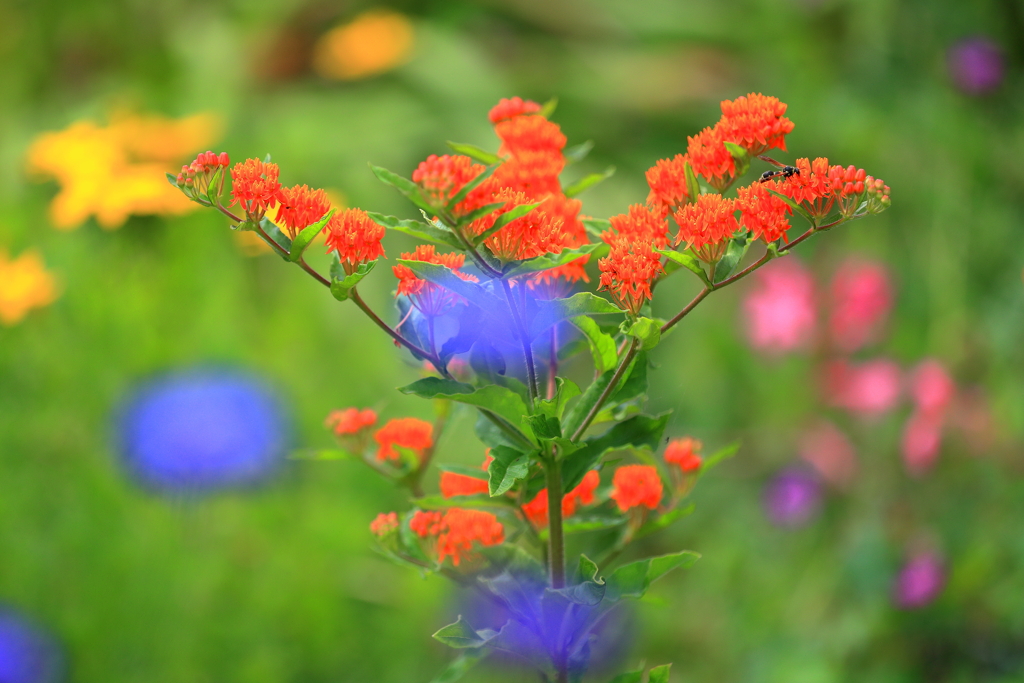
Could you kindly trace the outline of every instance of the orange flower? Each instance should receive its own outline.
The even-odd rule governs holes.
[[[661,257],[654,249],[651,242],[633,241],[627,236],[613,238],[609,255],[599,260],[599,268],[601,272],[599,288],[608,290],[618,305],[634,315],[638,315],[645,301],[653,297],[651,287],[654,280],[664,269],[660,261]]]
[[[276,221],[284,226],[286,234],[292,239],[302,230],[320,220],[331,209],[331,203],[324,189],[312,189],[305,185],[296,185],[289,188],[282,188],[280,201],[281,205],[276,216]]]
[[[486,169],[483,165],[473,163],[470,157],[459,155],[430,155],[425,161],[421,162],[412,175],[412,180],[422,187],[427,198],[433,205],[445,207],[449,200],[461,191],[463,187]],[[467,213],[486,204],[493,189],[487,181],[476,188],[459,204],[458,213]]]
[[[606,231],[602,234],[602,238],[605,242],[610,244],[618,237],[622,237],[630,241],[643,242],[652,242],[655,247],[662,248],[667,247],[669,242],[668,223],[666,219],[655,214],[648,208],[639,204],[634,204],[629,207],[627,214],[613,216],[609,220],[612,226],[610,231]]]
[[[434,537],[438,563],[443,563],[447,557],[451,557],[453,566],[458,566],[463,559],[468,559],[474,544],[489,546],[500,544],[504,541],[504,530],[502,525],[493,514],[481,511],[452,508],[443,513],[434,511],[428,512],[417,511],[409,522],[411,530],[422,538]]]
[[[699,453],[703,447],[702,442],[690,437],[683,438],[672,440],[668,445],[664,454],[664,461],[677,465],[683,472],[691,472],[699,469],[703,461]]]
[[[378,258],[385,255],[381,242],[385,233],[385,228],[372,220],[365,211],[357,208],[349,208],[334,214],[325,227],[327,233],[326,242],[328,252],[336,251],[346,273],[351,274],[361,264]]]
[[[717,125],[714,129],[706,128],[696,135],[688,138],[687,158],[689,159],[695,173],[704,177],[712,186],[721,191],[730,184],[735,174],[735,160],[724,144]]]
[[[780,198],[768,191],[769,186],[773,190],[777,188],[777,184],[773,182],[769,185],[757,182],[749,186],[739,188],[736,204],[741,213],[740,225],[753,233],[755,239],[763,237],[766,243],[782,238],[788,241],[787,231],[791,227],[786,216],[793,210]]]
[[[45,270],[42,259],[36,251],[26,251],[16,258],[9,260],[5,252],[0,251],[0,323],[11,325],[21,320],[31,309],[48,305],[57,298],[58,288],[52,275]]]
[[[371,409],[360,409],[353,407],[342,410],[336,410],[331,412],[325,420],[325,426],[332,430],[337,436],[354,435],[365,429],[373,426],[377,420],[377,414]]]
[[[593,470],[586,473],[580,484],[563,496],[562,503],[562,514],[563,520],[575,514],[578,505],[591,505],[594,501],[594,493],[600,482],[599,474]],[[535,527],[540,528],[547,526],[549,522],[548,513],[549,509],[548,505],[547,488],[540,491],[530,502],[523,505],[522,509],[527,518]]]
[[[276,164],[263,162],[257,159],[249,159],[237,164],[231,169],[232,185],[231,194],[233,199],[230,205],[240,204],[250,222],[258,223],[268,209],[276,206],[282,200],[281,186],[278,180],[279,168]]]
[[[397,295],[409,296],[417,308],[426,315],[439,316],[459,300],[459,296],[433,283],[420,278],[408,267],[400,264],[392,267],[393,273],[399,280]],[[400,258],[446,266],[464,280],[476,281],[475,277],[459,272],[465,260],[464,254],[458,253],[437,254],[434,245],[418,245],[413,253],[403,253]]]
[[[503,98],[489,111],[489,118],[492,124],[496,124],[504,120],[511,119],[526,114],[532,114],[539,113],[542,108],[538,103],[528,100],[524,100],[517,96],[510,99]]]
[[[523,216],[510,222],[485,240],[484,243],[496,257],[504,262],[531,258],[547,253],[561,252],[563,243],[562,221],[537,208]],[[505,205],[500,209],[473,222],[470,227],[471,233],[480,234],[492,227],[499,216],[518,206],[531,203],[528,197],[522,193],[503,188],[493,197],[496,202],[504,201]]]
[[[709,263],[719,260],[726,250],[729,238],[738,230],[739,226],[734,215],[735,208],[735,200],[725,198],[717,194],[707,194],[699,196],[696,202],[683,206],[673,215],[680,228],[676,238],[677,243],[685,242],[688,248],[692,248],[699,258]]]
[[[561,152],[555,148],[548,150],[520,150],[501,164],[490,179],[493,183],[492,188],[503,188],[522,193],[532,200],[538,200],[562,192],[559,176],[564,167],[565,162]]]
[[[751,157],[773,148],[778,148],[786,152],[785,136],[793,130],[794,126],[793,122],[783,116],[788,106],[776,98],[756,93],[752,93],[732,101],[726,100],[721,101],[722,118],[717,125],[722,140],[736,143],[746,148]]]
[[[654,510],[659,504],[663,494],[663,485],[657,471],[653,466],[645,465],[628,465],[618,468],[615,472],[613,479],[613,489],[610,497],[616,501],[619,509],[623,512],[636,507],[644,507]]]
[[[499,121],[495,125],[495,132],[502,142],[498,152],[500,156],[512,155],[517,156],[525,151],[544,152],[561,152],[568,141],[558,125],[539,115],[517,116],[513,118]]]
[[[433,446],[432,435],[433,426],[428,422],[414,418],[400,418],[390,420],[375,434],[374,438],[379,445],[377,460],[381,461],[390,460],[400,460],[401,454],[396,448],[408,449],[412,451],[418,461],[422,459],[426,450]]]
[[[380,513],[370,524],[370,531],[379,538],[383,537],[397,530],[399,525],[399,521],[396,512]]]
[[[457,474],[453,472],[442,471],[440,481],[440,488],[443,498],[449,498],[457,496],[485,494],[489,493],[488,481],[484,479],[478,479],[470,476]],[[493,459],[488,453],[480,469],[486,472],[490,463]]]
[[[582,204],[581,200],[568,198],[560,192],[549,196],[538,209],[548,215],[556,225],[560,221],[559,236],[560,247],[556,250],[578,248],[589,242],[588,235],[579,215]],[[533,290],[542,286],[550,298],[559,298],[568,294],[571,284],[579,281],[590,282],[585,267],[589,260],[589,256],[583,256],[562,266],[539,272],[530,277],[527,283]]]
[[[827,158],[816,158],[812,164],[806,157],[796,160],[795,166],[799,171],[785,179],[778,187],[779,191],[797,203],[806,203],[809,211],[812,215],[819,217],[826,216],[831,210],[834,200],[834,196],[829,176],[830,167]]]
[[[651,190],[646,201],[657,213],[664,215],[673,212],[689,198],[689,194],[685,174],[685,166],[689,159],[680,153],[673,158],[660,160],[646,172],[646,180]]]

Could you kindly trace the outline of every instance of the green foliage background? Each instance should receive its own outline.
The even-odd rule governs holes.
[[[829,496],[822,516],[801,531],[777,531],[763,518],[760,490],[774,471],[795,459],[794,434],[818,406],[806,356],[768,362],[746,350],[738,322],[739,290],[719,293],[658,349],[652,392],[655,408],[677,408],[670,433],[692,433],[712,445],[743,437],[742,454],[700,483],[693,517],[645,542],[647,554],[688,547],[705,555],[695,567],[665,580],[635,613],[635,640],[620,644],[625,663],[675,661],[673,680],[785,683],[1024,680],[1024,494],[1020,444],[1024,423],[1024,292],[1020,243],[1024,189],[1023,8],[1019,1],[845,0],[401,2],[390,5],[412,16],[418,35],[413,60],[390,74],[356,83],[328,83],[309,73],[305,49],[322,31],[370,6],[363,3],[6,0],[0,11],[0,247],[38,249],[64,282],[61,300],[0,333],[0,599],[42,621],[67,647],[71,682],[428,681],[450,654],[428,635],[460,610],[450,587],[391,566],[371,552],[367,524],[378,511],[400,507],[404,500],[368,471],[345,463],[291,463],[279,479],[255,491],[167,499],[141,491],[122,473],[112,443],[111,415],[131,387],[156,372],[198,364],[227,364],[257,371],[276,383],[292,410],[300,446],[327,445],[321,419],[334,407],[370,404],[389,417],[424,412],[423,403],[392,391],[418,372],[368,321],[274,257],[242,257],[222,219],[205,212],[170,221],[138,217],[114,233],[90,224],[66,234],[47,226],[46,207],[55,187],[29,181],[23,170],[23,151],[34,136],[124,104],[173,116],[213,109],[226,117],[224,148],[235,159],[272,153],[286,181],[343,189],[351,204],[411,218],[411,208],[369,173],[368,161],[404,174],[450,139],[496,147],[485,113],[501,97],[560,98],[555,118],[572,143],[593,139],[597,148],[575,174],[618,166],[616,177],[583,196],[585,213],[607,217],[646,197],[643,171],[656,160],[685,150],[685,137],[718,119],[717,101],[756,90],[781,97],[796,125],[786,158],[824,156],[865,168],[892,186],[893,208],[799,250],[822,279],[851,251],[884,260],[896,274],[898,297],[891,335],[881,350],[907,366],[928,355],[943,359],[961,383],[985,388],[1002,431],[992,452],[973,459],[950,441],[932,475],[917,481],[904,475],[897,451],[904,412],[860,431],[862,475],[849,493]],[[939,538],[952,566],[949,587],[934,605],[913,613],[894,610],[888,595],[908,538],[918,529]],[[949,44],[972,34],[988,35],[1006,49],[1007,79],[997,93],[972,99],[952,88],[943,59]],[[474,464],[482,456],[466,418],[442,442],[448,458]],[[382,267],[363,286],[372,306],[387,311],[393,284]],[[658,311],[676,311],[695,286],[680,279],[659,292]],[[465,680],[520,680],[485,667]],[[392,235],[385,244],[393,257],[409,243]]]

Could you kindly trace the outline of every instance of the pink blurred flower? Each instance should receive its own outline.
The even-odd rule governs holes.
[[[944,414],[955,394],[956,390],[955,384],[941,363],[934,359],[927,359],[919,364],[911,374],[910,383],[910,392],[918,411],[931,414]]]
[[[922,475],[932,468],[938,455],[942,438],[943,419],[941,415],[935,415],[920,411],[915,411],[908,420],[904,427],[901,444],[904,462],[908,472],[916,476]]]
[[[829,421],[822,421],[809,428],[799,439],[799,455],[816,469],[823,479],[834,486],[843,487],[851,483],[858,471],[858,460],[853,446],[845,434]]]
[[[807,269],[792,256],[778,261],[763,268],[754,275],[755,286],[747,295],[743,303],[748,339],[753,348],[773,353],[782,353],[808,347],[814,332],[816,321],[814,280]]]
[[[828,323],[830,337],[833,344],[843,351],[851,352],[876,339],[891,309],[893,301],[892,287],[887,269],[881,263],[854,259],[850,259],[840,266],[833,278],[830,289],[831,311]]]
[[[901,370],[895,362],[885,359],[876,359],[857,365],[851,364],[844,360],[833,360],[825,368],[825,390],[827,399],[830,404],[866,417],[878,417],[894,408],[899,400],[901,389]]]
[[[941,593],[945,585],[946,579],[946,571],[942,559],[935,553],[927,552],[915,556],[909,559],[901,569],[895,581],[893,588],[893,598],[897,606],[903,609],[915,609],[923,607],[935,600]]]

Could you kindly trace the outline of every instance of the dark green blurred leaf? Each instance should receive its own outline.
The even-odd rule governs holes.
[[[517,450],[502,446],[491,448],[490,454],[493,458],[488,467],[489,492],[491,497],[503,495],[518,481],[528,476],[529,472],[529,456]]]
[[[415,395],[425,398],[444,398],[486,409],[504,418],[514,425],[519,424],[523,415],[527,414],[526,405],[518,394],[502,386],[490,385],[477,389],[470,385],[452,380],[433,377],[427,377],[397,389],[402,393]]]
[[[585,158],[594,147],[594,142],[589,140],[574,146],[564,149],[563,155],[566,161],[567,165],[580,162]]]
[[[466,143],[459,143],[451,141],[447,141],[447,145],[458,154],[464,155],[489,166],[501,163],[501,158],[494,154],[474,145]]]
[[[386,216],[372,211],[366,214],[376,223],[386,228],[400,232],[425,241],[441,244],[462,250],[466,248],[454,234],[447,230],[439,228],[433,225],[413,220],[401,220],[393,216]]]
[[[461,218],[462,222],[467,224],[479,219],[503,208],[506,204],[506,202],[495,202],[481,207]]]
[[[562,250],[559,254],[545,254],[531,259],[510,263],[505,272],[505,276],[510,278],[532,272],[539,272],[564,265],[584,256],[591,255],[597,259],[608,252],[608,246],[603,243],[591,243],[578,248]]]
[[[564,533],[568,534],[589,532],[603,530],[617,527],[622,525],[627,521],[626,517],[619,515],[609,515],[599,516],[595,515],[587,516],[582,516],[576,515],[564,521]]]
[[[623,311],[607,300],[588,292],[580,292],[568,298],[537,301],[537,311],[530,323],[531,336],[535,337],[557,323],[566,320],[579,316],[605,314],[623,314]]]
[[[604,333],[592,318],[585,316],[580,316],[569,319],[571,323],[582,332],[589,345],[597,372],[602,373],[615,367],[618,361],[617,348],[614,338],[610,335]]]
[[[695,508],[695,504],[691,503],[685,507],[677,509],[661,515],[643,525],[633,536],[634,540],[642,538],[661,529],[665,528],[678,520],[691,514]]]
[[[455,623],[443,627],[433,634],[433,638],[450,647],[458,649],[467,648],[478,648],[484,645],[498,633],[488,630],[478,631],[472,628],[460,615]]]
[[[446,208],[450,211],[454,211],[458,204],[464,200],[468,195],[472,191],[478,187],[489,178],[490,178],[497,169],[499,165],[490,165],[475,177],[464,185],[447,203]],[[463,222],[469,222],[465,218]]]
[[[660,324],[650,318],[640,317],[631,324],[624,332],[629,336],[639,339],[641,342],[641,348],[646,351],[651,349],[658,345],[661,339]]]
[[[700,195],[700,187],[692,166],[689,161],[686,161],[684,165],[684,171],[689,198],[689,202],[695,202]]]
[[[437,676],[429,683],[454,683],[460,679],[481,660],[487,656],[486,650],[476,650],[469,650],[461,654],[456,658]]]
[[[681,552],[645,559],[624,565],[618,568],[606,577],[607,590],[605,597],[608,602],[614,602],[624,598],[640,598],[645,594],[651,583],[676,568],[690,566],[700,558],[700,554],[690,551]]]
[[[671,664],[665,664],[650,669],[649,674],[648,683],[669,683],[669,680]]]
[[[315,223],[308,226],[298,233],[292,242],[289,258],[291,262],[296,263],[300,261],[305,251],[312,242],[320,233],[334,214],[336,210],[332,208],[320,219]]]
[[[604,172],[590,174],[586,176],[565,188],[564,194],[569,197],[574,197],[593,186],[614,175],[616,168],[610,165]]]
[[[729,277],[740,263],[747,252],[752,241],[749,232],[745,234],[731,238],[726,253],[718,262],[715,268],[715,283],[719,283]]]

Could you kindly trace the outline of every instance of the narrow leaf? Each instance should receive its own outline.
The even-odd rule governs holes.
[[[460,249],[465,248],[456,236],[448,230],[444,230],[433,225],[413,220],[402,220],[395,217],[372,212],[367,212],[370,219],[382,226],[411,236],[419,239]]]
[[[550,118],[556,109],[558,104],[558,97],[553,97],[546,102],[542,107],[539,113],[542,116],[546,118]]]
[[[689,198],[689,202],[695,202],[700,195],[700,187],[693,169],[689,161],[687,161],[684,166],[684,172]]]
[[[460,679],[481,660],[487,656],[487,651],[478,649],[476,650],[469,650],[461,654],[456,658],[441,672],[429,683],[454,683]]]
[[[735,171],[734,176],[737,178],[743,176],[749,170],[750,164],[750,157],[748,151],[743,147],[735,143],[726,141],[724,145],[734,159],[735,163]]]
[[[591,139],[579,144],[565,149],[563,153],[567,164],[578,163],[584,159],[594,147],[594,143]]]
[[[375,176],[384,183],[394,187],[411,201],[418,207],[432,213],[436,213],[436,207],[432,206],[428,200],[424,197],[420,188],[412,181],[381,167],[370,165]]]
[[[795,202],[789,197],[781,193],[766,187],[766,188],[770,193],[783,200],[794,212],[800,215],[808,221],[812,226],[816,225],[815,220],[807,210],[799,204]]]
[[[477,467],[453,463],[438,463],[437,466],[440,471],[445,472],[450,472],[458,475],[480,480],[487,480],[489,476],[487,472]]]
[[[589,244],[573,249],[564,249],[556,254],[545,254],[531,259],[510,263],[505,272],[506,277],[513,277],[532,272],[538,272],[562,266],[585,256],[591,256],[599,258],[607,253],[609,248],[606,244],[599,242]]]
[[[616,168],[610,165],[604,172],[590,174],[570,185],[564,190],[564,194],[569,197],[574,197],[593,186],[614,175]]]
[[[500,165],[491,165],[484,170],[467,183],[454,195],[449,200],[446,206],[447,209],[454,210],[456,206],[466,198],[471,191],[478,187],[489,178],[490,178]]]
[[[439,285],[461,296],[471,303],[479,307],[485,312],[499,316],[503,316],[507,310],[505,302],[491,294],[479,285],[462,279],[450,269],[442,265],[413,260],[399,259],[397,263],[409,267],[415,274],[424,279]]]
[[[736,441],[720,449],[705,459],[702,466],[702,472],[705,472],[719,463],[724,460],[732,457],[738,452],[741,445],[741,441]]]
[[[707,285],[711,284],[706,273],[697,258],[687,253],[666,249],[657,249],[657,252],[667,257],[672,261],[689,270],[698,276]]]
[[[501,158],[494,154],[474,145],[467,143],[459,143],[448,140],[447,145],[455,152],[469,157],[486,165],[493,165],[501,162]]]
[[[320,219],[316,222],[308,226],[298,233],[293,240],[289,256],[289,260],[294,263],[299,262],[302,257],[304,252],[321,231],[322,231],[336,211],[332,208]]]
[[[749,233],[744,234],[731,238],[726,253],[718,262],[715,269],[715,283],[718,283],[728,278],[742,261],[747,252],[752,241],[751,237]]]
[[[180,189],[177,183],[177,177],[170,173],[164,173],[169,183],[176,189]]]
[[[498,216],[493,225],[472,239],[474,246],[478,246],[495,233],[513,221],[518,219],[528,214],[541,204],[537,203],[519,205]]]
[[[459,649],[468,648],[477,648],[487,643],[497,633],[484,631],[484,635],[472,628],[460,615],[455,623],[443,627],[433,634],[433,638],[453,648]]]
[[[331,449],[313,449],[294,451],[289,454],[289,459],[319,461],[354,460],[362,460],[359,456],[347,450],[340,448],[333,448]]]

